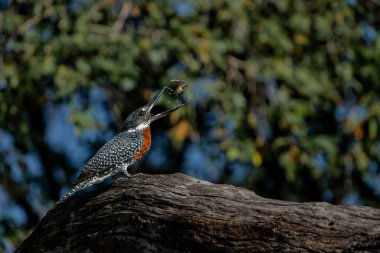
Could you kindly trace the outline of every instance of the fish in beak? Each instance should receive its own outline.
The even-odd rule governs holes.
[[[150,122],[152,122],[165,116],[169,115],[170,113],[175,111],[185,105],[185,103],[183,103],[173,108],[155,115],[151,113]],[[164,92],[167,88],[165,85],[164,89],[163,87],[159,93],[158,93],[150,100],[146,106],[147,107],[147,111],[150,113],[153,108],[158,101],[160,97]]]

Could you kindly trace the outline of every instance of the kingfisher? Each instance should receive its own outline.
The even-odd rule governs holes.
[[[128,177],[133,177],[128,171],[128,168],[147,153],[151,145],[151,139],[150,124],[155,121],[167,115],[185,105],[184,103],[173,108],[155,115],[151,113],[151,111],[167,87],[165,86],[144,106],[137,109],[128,116],[124,122],[119,133],[103,145],[89,161],[83,167],[80,174],[73,184],[73,189],[58,202],[59,204],[78,191],[90,186],[101,182],[106,178],[122,172]]]

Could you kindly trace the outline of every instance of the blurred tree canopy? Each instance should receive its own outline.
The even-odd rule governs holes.
[[[153,145],[150,152],[138,166],[140,170],[148,172],[183,172],[195,177],[221,183],[231,183],[251,189],[264,196],[281,199],[380,206],[380,77],[379,73],[380,59],[380,2],[350,0],[328,1],[274,0],[162,1],[74,0],[70,1],[28,0],[7,0],[0,3],[0,43],[2,51],[0,64],[0,204],[7,207],[0,214],[1,247],[7,252],[20,242],[51,205],[68,190],[79,169],[94,152],[117,131],[127,114],[145,103],[155,91],[173,79],[185,79],[190,85],[186,94],[188,107],[153,125]],[[169,97],[161,102],[159,109],[173,106],[173,101]]]

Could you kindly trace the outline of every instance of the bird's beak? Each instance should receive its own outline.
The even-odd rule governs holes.
[[[150,122],[152,122],[165,116],[185,105],[184,103],[173,108],[155,115],[152,115],[150,119]],[[147,107],[148,112],[150,113],[150,112],[153,108],[159,99],[161,95],[162,95],[166,88],[166,85],[164,88],[163,87],[159,93],[158,93],[148,102]]]

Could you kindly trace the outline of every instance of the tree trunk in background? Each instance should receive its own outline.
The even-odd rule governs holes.
[[[49,211],[31,235],[27,238],[16,252],[230,252],[296,252],[315,251],[380,252],[380,210],[368,207],[348,206],[337,206],[324,203],[299,203],[262,198],[247,190],[229,185],[216,185],[181,174],[161,175],[151,175],[140,174],[130,179],[119,179],[111,185],[101,187],[95,191],[80,193],[68,199],[60,205]]]

